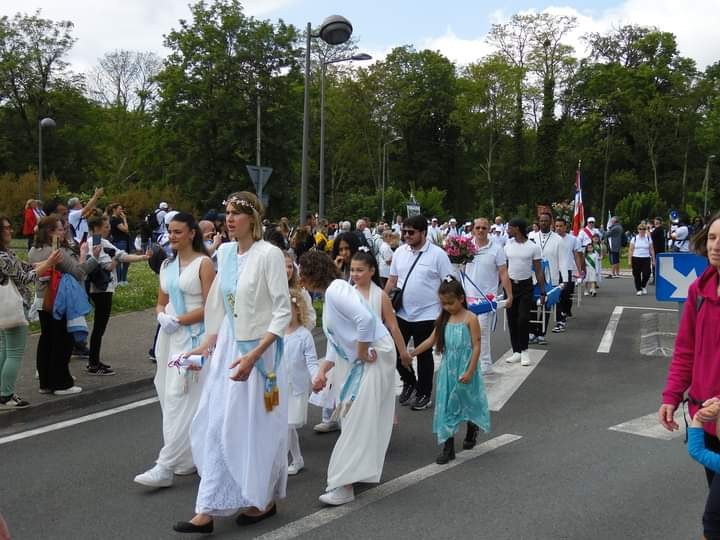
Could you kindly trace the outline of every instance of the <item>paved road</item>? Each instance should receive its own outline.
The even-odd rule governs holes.
[[[336,435],[316,435],[307,427],[300,434],[307,469],[289,481],[288,498],[280,504],[278,516],[251,529],[239,529],[232,520],[216,520],[215,538],[291,538],[304,531],[303,539],[365,538],[610,539],[616,538],[682,540],[701,537],[700,518],[706,492],[702,469],[688,458],[682,438],[666,440],[608,429],[614,426],[655,412],[669,359],[661,355],[639,354],[643,336],[655,327],[648,323],[648,308],[673,308],[647,297],[635,298],[629,279],[606,281],[598,298],[585,300],[563,335],[550,334],[547,353],[524,381],[518,365],[488,379],[489,393],[503,393],[509,380],[519,376],[522,383],[499,412],[492,413],[493,428],[467,461],[445,468],[433,465],[438,449],[431,432],[431,411],[413,412],[401,407],[383,475],[383,484],[363,486],[355,504],[324,512],[316,497],[323,491],[327,463]],[[160,413],[156,403],[13,442],[4,442],[12,427],[0,432],[0,507],[16,539],[152,539],[181,538],[169,529],[174,521],[191,517],[198,477],[180,478],[173,488],[154,492],[133,484],[132,477],[152,464],[160,443]],[[609,355],[595,352],[615,306],[644,307],[624,310]],[[42,424],[73,418],[115,405],[120,401],[74,411],[43,420]],[[492,340],[496,358],[506,351],[509,342],[500,325]],[[123,403],[153,396],[149,392],[123,398]],[[657,311],[665,322],[676,314]],[[318,417],[317,409],[312,411],[311,425]]]

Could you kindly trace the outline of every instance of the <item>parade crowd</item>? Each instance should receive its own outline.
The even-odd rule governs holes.
[[[174,524],[176,532],[210,533],[216,518],[235,515],[238,525],[250,525],[275,515],[289,478],[304,468],[298,430],[307,424],[309,404],[323,409],[317,432],[341,431],[327,465],[327,490],[318,497],[326,505],[341,505],[354,500],[354,483],[379,483],[399,405],[419,412],[433,407],[432,430],[441,449],[436,461],[441,465],[455,458],[455,437],[464,427],[463,449],[473,449],[480,433],[492,428],[483,378],[493,372],[491,341],[499,310],[505,309],[512,351],[504,361],[530,367],[529,344],[548,345],[547,332],[567,332],[577,296],[596,297],[604,279],[620,276],[620,253],[627,242],[635,295],[646,295],[656,252],[690,250],[691,229],[679,217],[665,230],[661,217],[639,223],[630,239],[616,217],[601,231],[591,216],[574,235],[566,218],[542,211],[532,225],[521,218],[477,218],[460,226],[454,217],[445,223],[418,214],[373,226],[367,218],[330,225],[310,215],[300,226],[265,221],[263,205],[252,192],[235,192],[223,202],[222,212],[211,211],[200,220],[163,202],[143,220],[143,232],[133,240],[122,205],[112,204],[101,210],[96,206],[104,191],[98,189],[90,200],[47,205],[28,200],[23,229],[29,248],[27,263],[11,250],[12,221],[1,216],[0,282],[3,286],[0,373],[0,407],[21,408],[29,404],[13,391],[27,336],[27,319],[38,317],[41,329],[36,358],[40,393],[63,395],[81,392],[68,369],[72,354],[84,354],[88,375],[112,376],[115,370],[102,361],[102,339],[109,323],[114,291],[128,282],[128,265],[146,260],[159,276],[156,337],[149,354],[158,365],[154,381],[161,407],[163,443],[154,466],[133,480],[150,488],[171,487],[175,475],[200,475],[194,517]],[[690,381],[686,367],[675,373],[661,416],[667,428],[677,428],[672,415]],[[720,408],[705,391],[696,400],[704,409],[697,422],[717,418]],[[328,343],[325,357],[318,358],[311,330],[320,324]],[[716,251],[717,218],[705,227],[706,253]],[[693,345],[683,342],[683,358],[692,365]],[[605,274],[601,266],[607,252],[611,268]],[[322,302],[322,321],[315,320],[317,302]],[[704,294],[717,307],[717,290]],[[682,335],[695,330],[695,312],[692,319]],[[85,320],[94,308],[92,332]],[[403,387],[396,396],[396,371]],[[442,358],[436,375],[434,355]]]

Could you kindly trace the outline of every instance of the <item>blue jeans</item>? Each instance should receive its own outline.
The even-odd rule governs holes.
[[[117,282],[127,282],[129,263],[119,263],[116,267]],[[113,243],[117,248],[126,252],[130,254],[130,242],[126,240],[118,240]]]

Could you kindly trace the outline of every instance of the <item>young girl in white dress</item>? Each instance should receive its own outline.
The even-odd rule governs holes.
[[[599,278],[600,259],[597,248],[597,244],[593,242],[586,246],[584,255],[586,264],[585,285],[584,296],[596,296],[597,292],[597,285]]]
[[[207,256],[200,231],[194,219],[190,214],[178,213],[168,225],[170,245],[174,253],[173,257],[165,260],[161,269],[156,311],[158,321],[161,327],[155,349],[157,369],[154,381],[163,416],[162,430],[164,443],[153,468],[135,477],[134,482],[150,487],[168,487],[172,485],[174,475],[194,474],[195,470],[190,444],[190,426],[199,403],[206,372],[192,373],[186,370],[168,366],[171,357],[198,346],[204,336],[204,305],[215,275],[213,263]]]
[[[285,497],[287,480],[288,388],[285,370],[281,368],[283,337],[291,318],[290,300],[283,254],[279,248],[262,240],[262,206],[254,193],[238,192],[229,196],[226,205],[227,230],[234,241],[223,244],[217,252],[218,272],[207,298],[205,312],[206,340],[190,354],[212,355],[202,369],[207,371],[207,379],[191,429],[192,453],[201,479],[196,502],[196,514],[190,521],[176,523],[173,530],[186,533],[209,533],[213,531],[213,516],[230,516],[243,509],[235,521],[242,526],[256,523],[276,514],[276,501]]]
[[[288,397],[288,449],[292,460],[287,470],[290,476],[298,474],[304,466],[304,461],[301,453],[297,429],[305,425],[307,421],[308,399],[311,389],[311,382],[318,370],[318,360],[315,345],[312,335],[305,325],[306,313],[306,300],[301,289],[297,288],[290,291],[292,318],[285,333],[283,365],[286,371],[289,384]]]
[[[307,289],[326,295],[323,310],[323,329],[328,341],[328,351],[313,384],[313,391],[320,391],[326,384],[326,373],[335,364],[345,363],[351,368],[344,380],[339,394],[336,414],[341,418],[342,426],[341,434],[335,446],[330,460],[326,493],[320,496],[320,502],[331,505],[340,505],[354,500],[353,484],[357,482],[376,483],[380,481],[386,453],[392,430],[394,408],[395,348],[393,341],[383,323],[353,286],[338,277],[338,272],[333,262],[327,254],[318,251],[305,253],[300,260],[300,280]]]

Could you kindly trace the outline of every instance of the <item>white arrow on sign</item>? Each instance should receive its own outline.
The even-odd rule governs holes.
[[[659,275],[675,287],[675,291],[670,295],[670,298],[686,299],[689,286],[698,278],[694,268],[692,268],[689,274],[685,275],[678,271],[674,266],[672,257],[662,257],[659,262],[660,266],[659,271]]]

